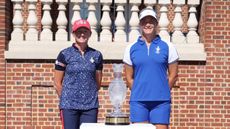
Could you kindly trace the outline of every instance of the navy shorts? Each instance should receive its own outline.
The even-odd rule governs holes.
[[[130,121],[134,123],[137,122],[148,122],[154,124],[158,124],[169,125],[170,123],[170,119],[171,105],[171,101],[130,101]]]
[[[95,123],[97,122],[97,118],[98,110],[96,107],[96,109],[84,110],[65,109],[62,109],[60,113],[61,113],[61,118],[63,129],[79,129],[82,122],[83,123]]]

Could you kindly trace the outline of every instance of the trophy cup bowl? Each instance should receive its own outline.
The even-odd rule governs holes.
[[[121,106],[125,99],[126,95],[127,88],[122,78],[122,72],[123,64],[114,64],[113,66],[114,74],[114,78],[109,85],[108,92],[109,90],[109,97],[111,102],[113,106],[113,112],[112,112],[106,116],[106,120],[105,124],[108,125],[128,125],[129,123],[129,116],[121,112]]]

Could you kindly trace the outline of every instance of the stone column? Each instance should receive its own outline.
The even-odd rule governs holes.
[[[67,18],[65,13],[66,9],[66,7],[65,7],[68,1],[69,0],[56,0],[56,2],[57,2],[59,6],[58,8],[59,12],[58,17],[56,21],[56,22],[58,26],[58,31],[56,33],[55,37],[57,41],[59,40],[63,41],[61,40],[67,41],[68,37],[68,34],[66,30],[67,22],[68,24]]]
[[[187,39],[186,37],[187,43],[199,43],[199,36],[196,31],[197,31],[198,22],[196,16],[197,11],[196,8],[200,3],[200,0],[188,0],[188,4],[190,8],[189,11],[189,16],[187,24],[189,31],[187,35]]]
[[[138,36],[140,35],[139,30],[139,22],[138,11],[139,13],[138,5],[142,4],[141,3],[141,0],[130,0],[131,8],[131,17],[129,23],[130,27],[129,38],[129,42],[133,42],[137,40]]]
[[[175,12],[175,16],[173,21],[174,31],[172,37],[172,42],[175,43],[185,43],[186,41],[185,37],[182,32],[181,30],[182,28],[183,23],[182,16],[182,11],[181,6],[185,4],[185,0],[174,0],[173,3],[176,7],[174,11]]]
[[[43,13],[44,11],[41,22],[43,30],[42,31],[40,35],[40,40],[43,41],[52,41],[53,39],[53,34],[51,30],[52,23],[52,19],[50,13],[50,9],[51,11],[50,4],[54,1],[52,0],[41,0],[41,1],[43,5]]]
[[[160,17],[158,21],[160,23],[158,23],[160,31],[159,34],[162,39],[163,40],[167,42],[170,42],[170,36],[168,32],[169,19],[168,19],[167,15],[168,11],[167,6],[168,5],[170,4],[170,0],[159,0],[159,4],[161,5],[160,12]]]
[[[30,40],[37,41],[38,39],[38,34],[37,25],[38,19],[36,13],[36,8],[37,0],[26,0],[26,3],[27,1],[29,5],[28,7],[29,13],[27,18],[28,30],[26,33],[25,38],[27,41]]]
[[[22,9],[22,4],[23,0],[10,0],[13,2],[14,6],[14,11],[13,22],[12,20],[13,24],[13,32],[11,34],[11,40],[15,40],[16,41],[21,40],[22,42],[23,38],[24,35],[22,34],[24,33],[22,29],[23,24]]]

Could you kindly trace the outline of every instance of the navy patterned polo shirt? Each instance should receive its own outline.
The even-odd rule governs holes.
[[[96,71],[98,70],[102,70],[103,66],[103,59],[102,54],[98,51],[92,48],[88,47],[87,48],[84,54],[85,55],[82,55],[78,48],[73,44],[72,46],[65,49],[60,52],[55,63],[55,69],[58,70],[65,71],[64,76],[62,84],[62,92],[60,98],[60,109],[73,109],[86,110],[96,108],[98,108],[99,105],[98,100],[98,90],[96,80]]]

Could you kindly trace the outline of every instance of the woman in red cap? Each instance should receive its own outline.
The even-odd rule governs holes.
[[[89,22],[86,20],[81,19],[76,21],[75,21],[72,27],[72,32],[75,39],[75,43],[71,46],[62,50],[59,54],[56,60],[55,65],[55,72],[54,79],[55,85],[57,92],[60,97],[60,105],[59,105],[61,112],[62,122],[64,129],[79,129],[81,123],[93,123],[97,122],[98,106],[99,108],[98,97],[98,91],[100,87],[102,76],[103,60],[102,53],[88,46],[88,41],[91,35],[91,30]]]

